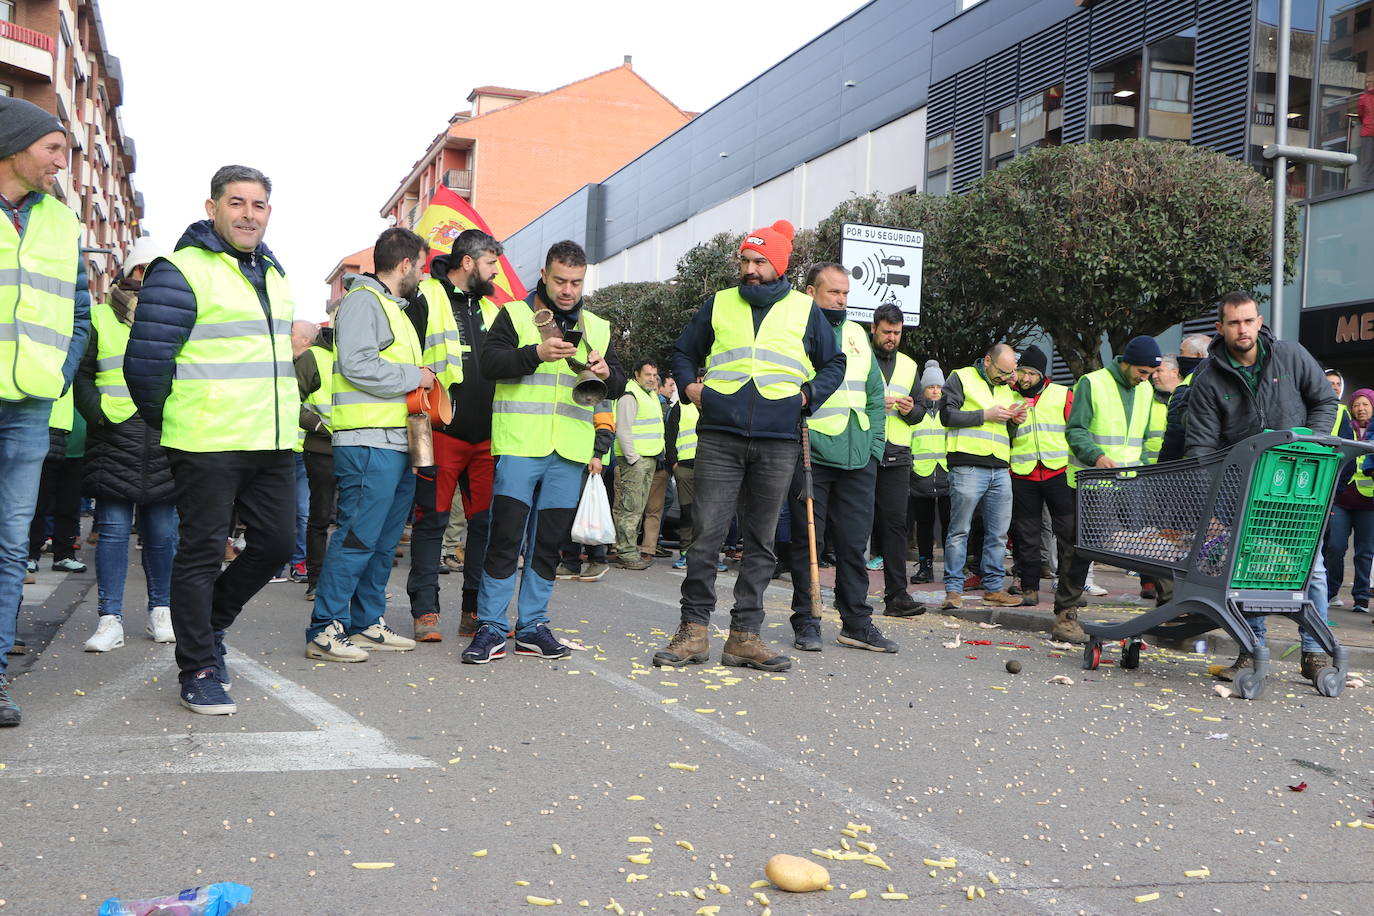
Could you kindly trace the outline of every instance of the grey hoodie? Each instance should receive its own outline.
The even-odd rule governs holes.
[[[357,388],[372,395],[389,398],[406,394],[420,385],[420,368],[384,360],[379,353],[395,340],[386,315],[376,297],[361,287],[370,288],[390,298],[404,312],[407,301],[393,296],[380,281],[370,275],[348,274],[343,281],[348,291],[334,315],[336,370]],[[364,428],[333,432],[332,446],[361,446],[406,451],[408,447],[405,428]]]

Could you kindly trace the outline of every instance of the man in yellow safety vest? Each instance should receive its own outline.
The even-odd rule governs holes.
[[[652,558],[641,555],[639,532],[656,474],[661,466],[665,452],[665,423],[658,396],[659,372],[655,360],[644,358],[635,363],[633,382],[626,385],[626,391],[617,402],[615,444],[615,500],[613,511],[616,535],[614,566],[631,570],[643,570],[652,565]]]

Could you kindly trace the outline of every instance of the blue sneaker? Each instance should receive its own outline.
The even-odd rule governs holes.
[[[565,658],[571,654],[571,650],[557,639],[546,626],[541,624],[531,631],[516,637],[516,654],[549,659]]]
[[[726,562],[722,559],[718,559],[717,566],[717,572],[726,572],[729,568]]]
[[[237,713],[237,707],[226,691],[218,678],[216,668],[212,666],[195,671],[190,678],[182,682],[180,688],[180,701],[183,706],[196,713],[207,715],[225,715]]]
[[[224,640],[225,630],[217,630],[213,632],[216,656],[216,668],[219,682],[226,691],[231,687],[231,675],[225,659],[226,651]]]
[[[879,571],[884,569],[884,558],[880,556],[876,556],[867,561],[866,568],[871,571]]]
[[[687,564],[687,559],[685,553],[681,553],[674,562],[671,568],[681,570],[686,568]]]
[[[462,651],[461,660],[463,664],[483,664],[506,657],[506,635],[502,630],[490,624],[482,624],[478,629],[469,646]]]

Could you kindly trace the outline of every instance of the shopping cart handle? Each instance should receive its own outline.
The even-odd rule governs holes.
[[[1308,442],[1339,450],[1348,453],[1357,452],[1374,453],[1374,442],[1346,439],[1332,435],[1305,433],[1299,433],[1295,430],[1291,431],[1294,441],[1301,442]]]

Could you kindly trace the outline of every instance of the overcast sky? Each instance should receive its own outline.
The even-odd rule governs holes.
[[[169,248],[188,224],[203,217],[210,175],[222,164],[239,163],[261,168],[274,182],[273,214],[264,240],[286,266],[301,317],[323,317],[327,289],[323,279],[343,255],[368,246],[385,226],[377,212],[454,112],[467,108],[470,89],[485,83],[543,92],[617,65],[630,53],[637,72],[685,111],[705,110],[853,11],[862,0],[695,0],[690,4],[513,0],[502,2],[239,0],[229,3],[158,0],[101,0],[100,7],[110,51],[121,59],[124,77],[123,124],[137,144],[136,187],[146,196],[145,230]],[[575,130],[577,125],[550,125],[550,130]]]

